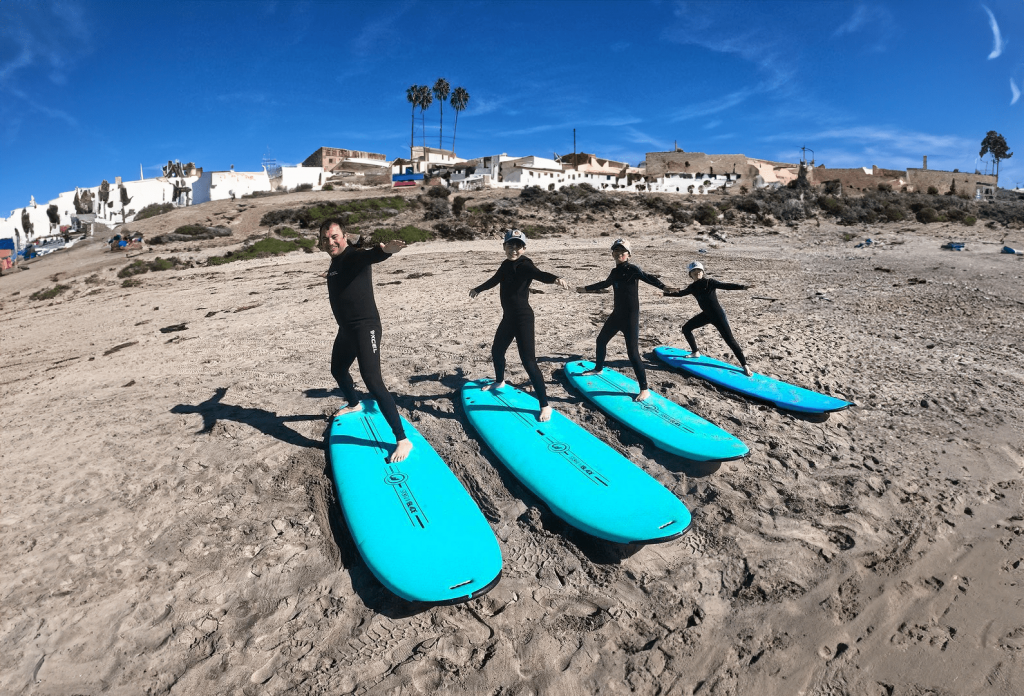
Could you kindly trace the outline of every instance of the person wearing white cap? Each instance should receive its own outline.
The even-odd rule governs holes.
[[[616,264],[606,280],[577,288],[577,292],[588,293],[612,287],[614,293],[613,310],[597,336],[595,367],[584,374],[598,374],[603,370],[608,343],[615,334],[621,332],[625,340],[628,356],[635,373],[640,390],[634,400],[643,401],[650,396],[645,370],[639,351],[639,306],[638,287],[641,280],[662,290],[672,290],[656,277],[646,273],[637,266],[629,262],[631,247],[628,239],[615,239],[611,247],[611,253]]]
[[[716,296],[716,290],[746,290],[751,286],[738,284],[721,282],[706,276],[704,266],[698,260],[689,264],[688,271],[693,282],[686,288],[675,291],[666,291],[664,296],[677,297],[693,295],[702,311],[684,324],[682,330],[691,351],[690,358],[699,358],[700,354],[692,331],[709,324],[714,325],[739,361],[745,374],[749,377],[752,373],[746,362],[743,352],[731,331],[727,317]]]
[[[505,386],[504,376],[506,365],[505,354],[514,338],[523,365],[530,379],[540,406],[538,421],[548,422],[553,412],[547,400],[544,380],[536,359],[534,312],[529,302],[529,286],[533,280],[546,283],[553,283],[564,289],[569,287],[566,281],[559,277],[539,270],[529,258],[524,255],[527,237],[518,229],[509,229],[504,236],[503,245],[506,258],[492,278],[470,291],[470,297],[475,298],[482,292],[500,285],[499,293],[503,314],[495,334],[491,353],[495,371],[495,382],[484,389],[499,389]]]

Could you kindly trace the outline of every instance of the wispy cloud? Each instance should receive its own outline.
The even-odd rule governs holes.
[[[894,151],[901,152],[927,154],[957,151],[972,147],[973,141],[959,136],[930,134],[887,127],[861,126],[826,129],[814,132],[775,134],[762,139],[769,142],[787,140],[806,140],[809,144],[814,141],[833,140],[879,147],[888,152]]]
[[[982,7],[988,15],[990,27],[993,33],[994,41],[993,49],[988,57],[989,61],[1000,56],[1005,45],[995,16],[987,6],[982,5]]]
[[[372,67],[372,62],[381,55],[380,47],[395,44],[398,40],[396,25],[415,3],[407,0],[407,2],[388,4],[388,10],[377,19],[368,21],[349,43],[349,57],[347,68],[336,75],[337,81],[341,82],[369,72]]]
[[[1010,104],[1012,105],[1016,103],[1020,98],[1021,92],[1013,78],[1010,78],[1010,83],[1012,98]]]
[[[50,107],[39,103],[23,91],[15,88],[8,88],[8,92],[17,98],[21,100],[34,111],[48,117],[63,121],[69,126],[76,129],[79,127],[78,121],[71,115],[63,110]]]
[[[675,43],[697,46],[711,51],[735,56],[753,65],[760,77],[755,84],[736,90],[723,97],[688,106],[674,114],[672,121],[681,121],[722,112],[734,108],[755,95],[773,93],[782,96],[790,92],[789,84],[795,73],[784,42],[762,26],[746,28],[738,27],[732,14],[715,13],[715,5],[682,3],[675,6],[676,23],[665,29],[662,35],[665,40]]]
[[[90,35],[88,24],[80,7],[71,3],[55,2],[43,3],[20,3],[12,7],[6,7],[4,21],[0,25],[0,43],[9,48],[13,48],[16,55],[13,60],[7,61],[0,67],[0,85],[11,82],[21,72],[36,69],[45,71],[47,76],[54,84],[62,85],[66,84],[68,70],[78,62],[80,58],[91,50]]]
[[[834,38],[849,34],[855,33],[867,24],[870,17],[868,7],[862,3],[856,7],[852,16],[843,24],[838,27],[833,33]]]
[[[660,139],[650,135],[630,126],[625,129],[626,139],[633,143],[644,144],[656,147],[665,147],[666,143],[665,139]]]

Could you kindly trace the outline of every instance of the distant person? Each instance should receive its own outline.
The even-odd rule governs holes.
[[[588,293],[612,287],[614,294],[613,310],[597,336],[595,367],[583,374],[598,374],[603,370],[606,354],[607,345],[614,335],[621,332],[625,340],[628,356],[634,370],[640,390],[634,401],[645,401],[650,395],[645,370],[639,351],[639,280],[663,290],[672,290],[656,277],[648,274],[629,261],[631,255],[630,242],[625,239],[616,239],[612,245],[611,253],[616,265],[605,281],[577,288],[577,292]]]
[[[373,291],[371,267],[405,248],[405,242],[396,240],[367,249],[357,248],[349,243],[338,219],[328,219],[320,226],[318,247],[329,254],[332,260],[326,275],[331,307],[339,328],[332,351],[331,370],[348,403],[334,413],[335,417],[359,411],[362,407],[349,371],[353,361],[358,361],[359,371],[365,385],[394,434],[397,445],[388,462],[400,462],[407,458],[412,449],[412,444],[406,437],[394,399],[385,386],[381,375],[380,348],[382,340],[382,326]]]
[[[509,229],[504,236],[503,247],[506,258],[492,277],[469,292],[470,298],[476,298],[480,293],[500,285],[499,295],[503,313],[494,337],[491,352],[495,373],[495,382],[483,389],[499,389],[505,386],[506,353],[514,338],[523,365],[531,381],[540,406],[538,421],[547,422],[551,418],[552,410],[547,400],[544,380],[536,360],[535,333],[535,316],[529,301],[529,286],[534,280],[568,289],[568,283],[560,277],[539,270],[529,258],[525,256],[526,237],[520,230]]]
[[[700,262],[695,261],[689,264],[688,273],[693,282],[686,288],[674,291],[666,291],[664,296],[677,297],[693,295],[702,311],[684,324],[682,330],[691,351],[689,358],[700,358],[700,354],[692,331],[710,324],[714,325],[736,357],[748,377],[752,376],[752,372],[748,366],[742,350],[732,334],[726,315],[716,296],[716,290],[747,290],[752,286],[730,283],[724,283],[706,276],[704,267]]]

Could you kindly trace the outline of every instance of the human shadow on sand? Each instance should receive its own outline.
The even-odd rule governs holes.
[[[233,421],[245,424],[269,436],[295,446],[321,449],[324,443],[305,437],[285,424],[291,422],[323,420],[323,415],[305,415],[281,416],[262,409],[251,408],[221,403],[229,388],[216,388],[213,396],[197,405],[179,404],[169,410],[176,414],[197,414],[203,417],[203,426],[198,433],[209,433],[218,421]]]

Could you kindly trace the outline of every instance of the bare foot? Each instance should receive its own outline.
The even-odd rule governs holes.
[[[642,402],[650,397],[650,391],[647,389],[643,389],[634,399],[635,402]]]
[[[744,374],[748,377],[752,377],[753,374],[749,366],[745,365],[741,367],[743,368]]]
[[[539,414],[538,419],[539,422],[547,422],[551,420],[552,414],[552,407],[549,405],[542,407]]]
[[[388,459],[388,463],[396,463],[405,460],[411,452],[413,448],[412,443],[407,439],[402,439],[397,442],[395,450]]]
[[[700,358],[702,354],[698,351],[693,351],[688,355],[683,357],[687,358],[691,358],[693,359]]]
[[[581,373],[583,375],[588,376],[600,374],[604,368],[592,368],[594,369],[587,370]]]
[[[332,418],[337,418],[337,417],[351,413],[357,412],[362,410],[362,405],[360,401],[354,405],[348,405],[343,407],[337,411],[333,414]]]
[[[492,383],[483,387],[482,386],[482,391],[499,390],[505,387],[505,380],[500,382]]]

